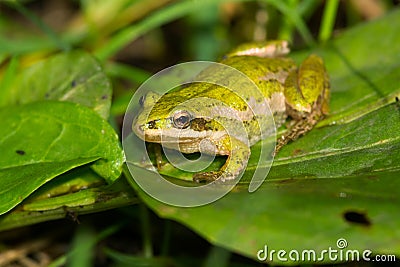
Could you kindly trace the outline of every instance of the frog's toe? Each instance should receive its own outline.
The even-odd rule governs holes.
[[[235,179],[235,176],[229,173],[217,171],[215,172],[210,172],[198,173],[193,175],[193,181],[197,183],[209,183],[215,181],[223,183],[227,181]]]
[[[193,175],[193,181],[197,183],[209,183],[214,181],[218,179],[221,175],[221,173],[219,172],[204,172],[202,173],[197,173]]]

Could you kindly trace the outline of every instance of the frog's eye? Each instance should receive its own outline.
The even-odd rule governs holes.
[[[188,127],[190,124],[192,116],[186,111],[177,111],[173,116],[173,123],[174,127],[180,129],[184,129]]]

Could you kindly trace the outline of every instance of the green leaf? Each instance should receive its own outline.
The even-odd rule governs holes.
[[[283,148],[278,155],[264,184],[254,193],[247,193],[248,181],[254,168],[262,168],[263,164],[257,165],[257,144],[252,150],[253,154],[243,181],[235,190],[223,198],[209,205],[196,208],[182,208],[165,205],[155,200],[141,191],[136,184],[132,183],[144,201],[162,217],[176,220],[186,225],[214,244],[256,259],[258,252],[267,246],[270,251],[283,249],[288,253],[292,250],[302,251],[312,249],[319,253],[330,248],[339,250],[336,243],[341,238],[346,239],[348,246],[341,251],[358,250],[360,254],[367,249],[374,254],[394,254],[399,256],[400,222],[399,210],[400,202],[400,104],[395,100],[400,94],[399,80],[400,52],[398,29],[400,25],[400,11],[396,11],[379,20],[353,28],[326,45],[314,51],[324,57],[331,80],[331,114],[314,130]],[[279,261],[276,256],[267,260],[282,264],[300,264],[297,260]],[[304,51],[293,55],[299,61],[312,52]],[[320,261],[308,261],[320,263],[337,262],[326,256]]]
[[[7,91],[2,93],[2,97],[0,100],[0,106],[23,104],[43,100],[54,100],[74,102],[87,106],[97,112],[102,118],[107,119],[110,111],[112,90],[110,81],[105,74],[96,59],[87,53],[82,51],[72,51],[72,52],[60,54],[33,65],[16,76],[14,83],[9,86]]]
[[[72,219],[76,219],[77,216],[86,214],[99,212],[103,211],[136,204],[139,202],[133,190],[129,190],[129,186],[124,179],[119,179],[111,185],[88,189],[71,194],[68,198],[66,205],[61,204],[65,200],[65,196],[55,197],[52,204],[53,208],[49,210],[49,206],[41,206],[44,208],[39,210],[39,205],[36,205],[34,210],[25,209],[24,205],[21,209],[15,209],[11,212],[4,214],[0,217],[0,231],[2,231],[36,223],[59,219],[63,219],[67,218]],[[87,195],[94,201],[88,201],[79,205],[79,201]],[[60,207],[53,206],[54,203],[59,204]],[[75,198],[75,194],[79,195]],[[74,203],[73,199],[77,199]]]
[[[89,165],[84,165],[84,166],[76,168],[61,175],[42,186],[27,198],[22,204],[24,205],[23,210],[29,210],[25,204],[27,203],[35,205],[40,201],[46,203],[40,210],[44,211],[46,207],[49,209],[53,209],[55,205],[57,205],[60,203],[54,203],[50,200],[56,197],[81,191],[87,189],[101,186],[105,184],[105,180],[91,169]]]
[[[139,201],[135,193],[129,186],[125,179],[118,179],[115,183],[108,185],[82,190],[75,193],[38,200],[31,197],[23,202],[19,208],[0,216],[0,231],[2,231],[36,223],[43,222],[51,220],[68,218],[73,219],[80,215],[94,213],[130,205],[137,204]],[[61,177],[49,182],[52,183]],[[88,200],[84,200],[87,196]]]
[[[119,177],[124,158],[118,138],[112,127],[91,110],[75,103],[65,102],[43,101],[17,106],[12,106],[0,109],[0,118],[2,118],[2,126],[0,130],[0,154],[0,215],[8,211],[45,183],[57,176],[71,169],[84,164],[95,161],[92,168],[110,183],[114,181]]]
[[[398,188],[400,187],[399,172],[369,175],[347,177],[343,179],[329,178],[267,180],[255,193],[250,194],[246,191],[231,193],[216,202],[206,206],[195,208],[178,208],[164,205],[149,197],[139,190],[141,198],[162,217],[176,220],[189,227],[212,243],[240,253],[251,258],[257,259],[257,252],[267,245],[270,250],[295,250],[300,251],[313,248],[317,253],[329,248],[338,249],[336,243],[338,239],[345,238],[349,244],[347,249],[363,251],[367,249],[376,254],[399,254],[400,248],[398,241],[400,237],[398,210],[400,203]],[[329,258],[325,257],[320,263],[329,263]],[[282,264],[288,264],[293,262],[278,262]],[[276,257],[272,259],[277,261]]]

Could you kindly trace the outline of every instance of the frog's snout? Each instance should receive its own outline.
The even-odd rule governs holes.
[[[145,139],[145,135],[144,126],[142,124],[138,123],[137,122],[137,118],[138,120],[137,116],[133,121],[132,127],[132,131],[140,138],[143,140]]]
[[[145,134],[142,128],[142,126],[134,126],[133,128],[133,132],[139,137],[144,140],[145,138]]]

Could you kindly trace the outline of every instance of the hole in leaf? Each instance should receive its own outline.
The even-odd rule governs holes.
[[[26,152],[22,150],[16,150],[16,153],[20,155],[25,155]]]
[[[347,222],[352,223],[358,224],[366,226],[370,226],[371,224],[371,222],[366,213],[355,211],[346,211],[343,215],[344,218]]]

